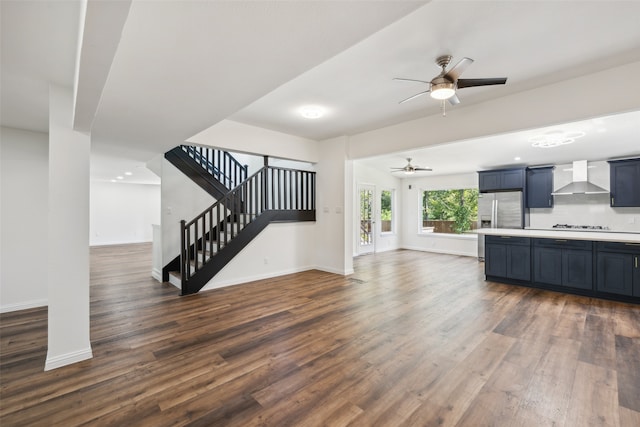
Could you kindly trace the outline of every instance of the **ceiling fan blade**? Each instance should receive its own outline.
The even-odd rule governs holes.
[[[464,57],[452,68],[443,76],[452,81],[458,80],[459,76],[466,70],[466,68],[474,62],[471,58]]]
[[[421,92],[417,94],[410,96],[410,97],[403,100],[398,103],[401,104],[405,102],[409,101],[415,98],[425,94],[429,92],[430,92],[430,90],[426,90],[426,91]]]
[[[455,94],[449,98],[448,99],[449,103],[452,105],[456,105],[460,103],[460,101],[456,94]]]
[[[502,78],[491,78],[469,79],[457,79],[457,87],[459,88],[474,87],[479,86],[496,85],[505,84],[508,78],[504,77]]]
[[[393,80],[401,81],[414,82],[418,82],[427,84],[431,83],[427,81],[413,79],[401,78],[393,78]]]
[[[413,171],[431,171],[434,169],[430,168],[423,168],[417,167],[413,169],[415,170]]]

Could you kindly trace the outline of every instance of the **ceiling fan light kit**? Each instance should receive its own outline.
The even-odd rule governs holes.
[[[449,55],[442,55],[437,58],[436,62],[442,69],[439,75],[429,81],[404,78],[394,78],[394,80],[424,83],[428,85],[427,89],[399,102],[403,103],[429,92],[432,98],[443,102],[442,111],[445,116],[444,100],[448,100],[451,105],[457,105],[460,101],[456,94],[456,90],[461,88],[505,84],[507,78],[495,78],[461,79],[459,78],[466,68],[473,63],[472,59],[464,57],[452,68],[448,72],[446,69],[453,57]]]

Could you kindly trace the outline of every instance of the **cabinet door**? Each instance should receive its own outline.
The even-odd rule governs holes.
[[[500,182],[501,172],[479,172],[479,191],[485,191],[500,190]]]
[[[534,259],[533,263],[534,267],[534,282],[556,285],[562,285],[562,249],[541,247],[534,247]]]
[[[485,244],[485,275],[487,276],[506,277],[507,268],[506,267],[506,245]]]
[[[506,277],[516,279],[529,281],[531,278],[531,256],[530,247],[528,246],[507,245],[506,252],[506,262],[507,266]]]
[[[617,253],[599,252],[597,255],[597,272],[596,287],[598,291],[626,295],[632,295],[633,268],[634,256],[631,254]]]
[[[525,178],[524,173],[524,169],[519,169],[515,170],[507,170],[502,172],[501,177],[501,189],[508,190],[522,190],[524,186],[524,182]]]
[[[592,252],[590,251],[563,249],[562,254],[562,285],[570,287],[584,289],[593,289],[593,261]]]
[[[629,161],[610,162],[610,176],[611,194],[610,203],[612,207],[640,207],[640,160],[633,160]]]
[[[633,262],[633,296],[640,297],[640,255],[634,255]]]
[[[526,187],[527,195],[526,199],[528,208],[548,208],[553,207],[553,197],[551,194],[553,191],[553,168],[538,168],[527,170],[527,185]]]

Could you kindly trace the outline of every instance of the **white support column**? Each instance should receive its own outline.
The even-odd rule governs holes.
[[[50,89],[49,134],[49,202],[48,225],[48,348],[45,370],[53,369],[93,357],[90,341],[89,258],[89,200],[90,136],[72,130],[73,106],[72,90],[51,84]]]

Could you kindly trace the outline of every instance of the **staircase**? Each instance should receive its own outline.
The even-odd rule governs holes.
[[[228,152],[208,147],[191,146],[181,145],[164,154],[166,159],[213,197],[219,199],[247,178],[247,166],[241,164]]]
[[[190,221],[181,220],[181,253],[163,269],[163,281],[179,280],[182,295],[197,293],[203,287],[270,223],[279,222],[315,221],[315,172],[267,166],[236,184],[242,173],[242,169],[229,173],[230,169],[218,168],[209,153],[180,146],[166,154],[180,162],[190,174],[197,170],[197,178],[193,178],[202,188],[212,179],[222,178],[216,189],[204,189],[211,192],[219,191],[221,185],[236,185],[221,196],[216,197],[216,202]],[[196,168],[206,170],[207,179],[203,178],[205,174]],[[228,164],[233,165],[233,161],[225,160]],[[192,161],[187,167],[183,165]]]

